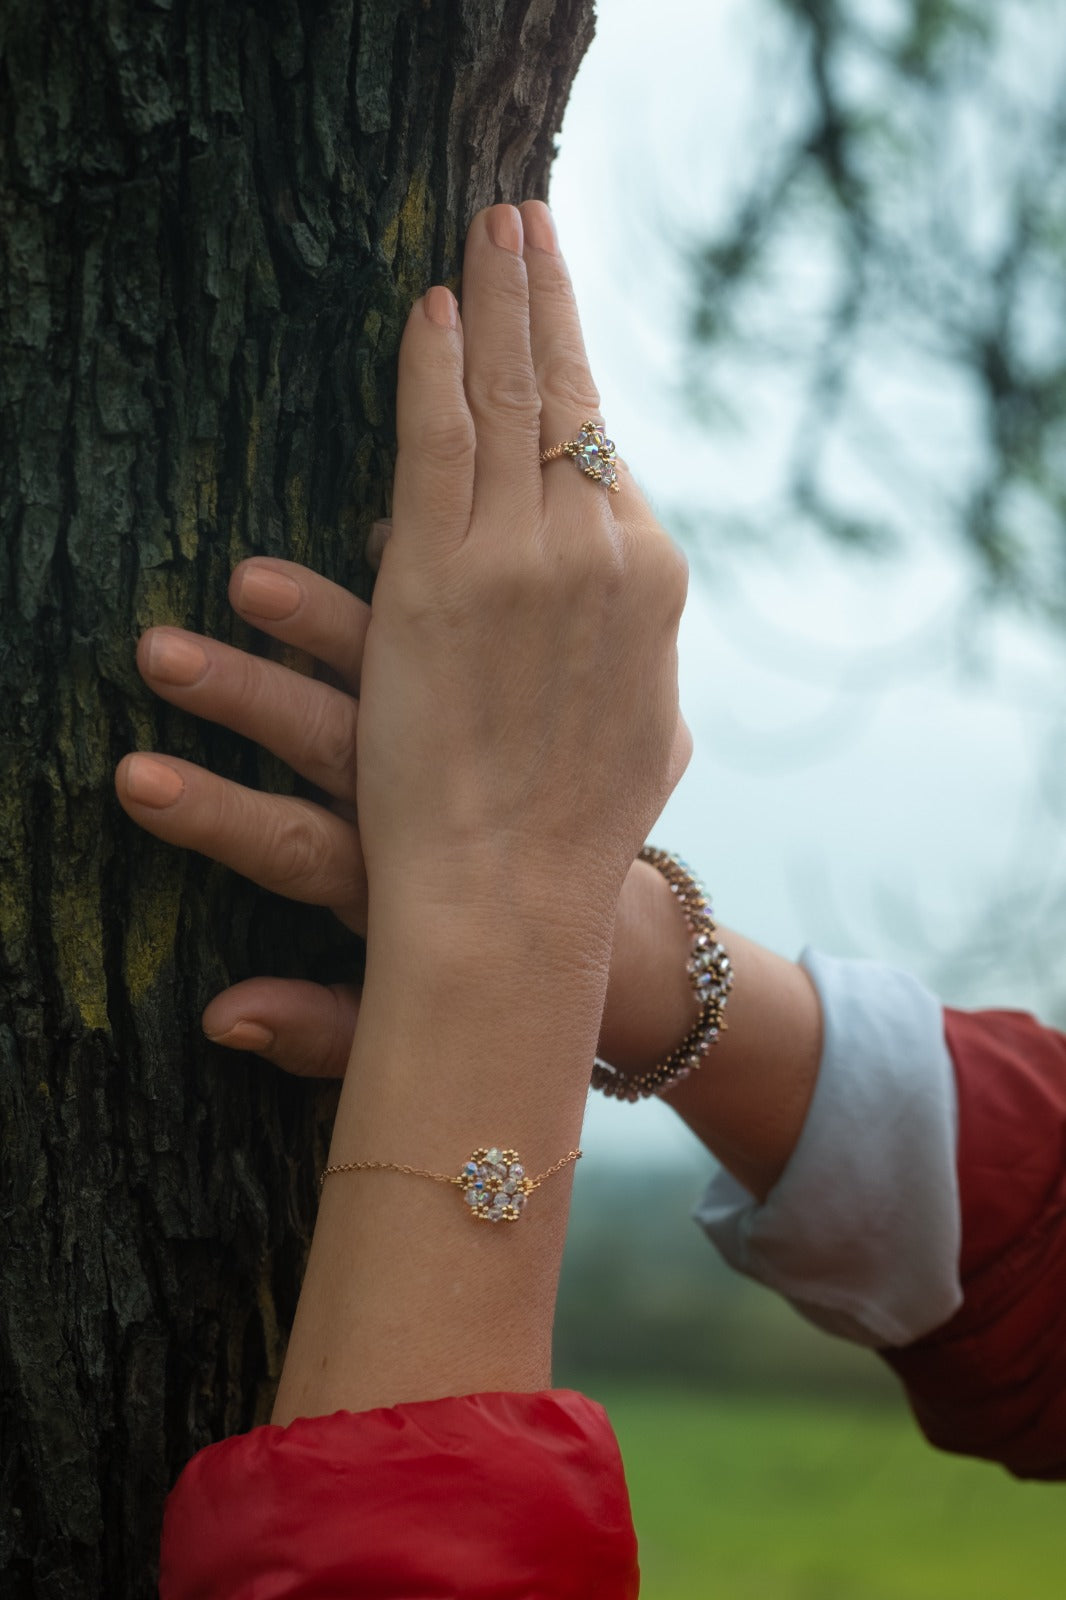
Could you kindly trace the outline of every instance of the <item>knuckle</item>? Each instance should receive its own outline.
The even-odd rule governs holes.
[[[663,577],[667,602],[671,615],[679,619],[687,600],[689,584],[689,563],[685,554],[673,540],[666,538],[663,556]]]
[[[675,782],[679,780],[686,770],[691,760],[694,749],[694,743],[692,734],[684,718],[679,717],[674,747],[674,764]]]
[[[646,564],[646,581],[650,593],[660,599],[663,611],[673,625],[679,621],[687,600],[689,581],[689,562],[683,551],[662,529],[656,528],[644,544],[643,551]]]
[[[615,601],[622,593],[630,578],[631,568],[621,541],[615,537],[607,519],[603,517],[597,530],[586,539],[586,548],[593,579],[604,599],[609,602]]]
[[[575,355],[556,361],[542,379],[542,390],[556,408],[566,415],[571,415],[583,422],[586,418],[599,417],[601,410],[600,396],[583,362]]]
[[[670,748],[666,771],[666,781],[669,792],[673,791],[680,782],[690,763],[694,747],[691,733],[684,719],[679,716],[674,737]]]
[[[417,442],[407,446],[432,462],[453,465],[457,462],[472,461],[476,447],[476,435],[473,420],[465,409],[428,416],[420,429]]]
[[[278,818],[271,844],[271,888],[290,898],[344,911],[343,920],[358,927],[366,899],[366,881],[356,829],[311,802],[289,800]]]
[[[355,794],[356,710],[354,702],[338,694],[313,698],[307,709],[303,731],[303,738],[307,759],[306,764],[317,769],[320,786],[336,797]]]
[[[548,525],[551,532],[543,547],[539,579],[549,588],[574,595],[598,606],[602,600],[611,601],[625,579],[626,561],[610,519],[602,506],[598,506],[582,494],[580,499],[562,507],[557,517],[549,515]]]
[[[529,552],[518,545],[502,539],[484,550],[478,564],[477,583],[479,603],[492,610],[493,614],[506,618],[537,599],[544,577],[541,562],[531,558]]]
[[[571,282],[560,262],[558,270],[541,279],[538,289],[539,307],[537,313],[558,331],[550,346],[550,350],[538,364],[537,376],[542,392],[560,405],[585,417],[601,415],[601,400],[590,372],[579,327]]]
[[[272,876],[283,892],[290,891],[292,898],[304,898],[316,881],[321,877],[324,859],[328,853],[321,820],[315,807],[306,802],[290,802],[277,816],[271,846]]]
[[[483,414],[490,414],[496,419],[532,431],[539,419],[540,401],[533,370],[525,362],[494,364],[470,377],[471,400]]]

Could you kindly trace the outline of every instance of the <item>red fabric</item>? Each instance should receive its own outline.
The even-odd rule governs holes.
[[[963,1229],[960,1271],[965,1301],[952,1320],[905,1350],[881,1352],[905,1382],[916,1417],[930,1440],[944,1449],[998,1460],[1019,1477],[1066,1479],[1066,1037],[1017,1012],[968,1013],[945,1012],[946,1039],[955,1067],[959,1104],[958,1169]]]
[[[161,1557],[160,1600],[460,1600],[636,1600],[639,1584],[636,1543],[617,1440],[601,1406],[570,1390],[530,1393],[487,1393],[295,1421],[287,1427],[264,1426],[201,1451],[186,1467],[166,1504]]]

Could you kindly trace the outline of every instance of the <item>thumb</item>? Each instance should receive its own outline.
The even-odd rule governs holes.
[[[212,1042],[235,1050],[256,1052],[292,1075],[321,1078],[341,1078],[345,1074],[358,1014],[359,992],[353,985],[320,985],[307,981],[260,977],[246,980],[220,993],[207,1005],[202,1018],[203,1031]]]

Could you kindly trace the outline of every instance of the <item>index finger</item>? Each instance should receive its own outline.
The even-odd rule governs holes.
[[[453,548],[465,538],[471,518],[476,440],[463,384],[464,348],[456,300],[445,286],[434,286],[411,310],[401,342],[397,394],[397,449],[393,502],[393,538],[396,548]]]
[[[349,693],[358,694],[364,645],[370,614],[369,606],[341,586],[302,565],[279,558],[257,557],[240,562],[230,577],[229,602],[242,618],[280,641],[310,654],[334,671]]]

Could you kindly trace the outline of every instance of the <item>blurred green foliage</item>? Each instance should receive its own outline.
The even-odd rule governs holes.
[[[1018,1483],[989,1465],[937,1454],[923,1443],[902,1407],[877,1409],[796,1399],[708,1396],[672,1389],[604,1386],[594,1394],[606,1405],[621,1445],[641,1551],[641,1600],[947,1600],[1061,1600],[1066,1547],[1061,1486]]]
[[[556,1322],[555,1384],[587,1392],[606,1405],[620,1441],[641,1548],[642,1600],[894,1600],[1060,1600],[1066,1566],[1066,1533],[1061,1486],[1018,1483],[996,1466],[937,1453],[925,1442],[909,1414],[900,1386],[872,1354],[814,1330],[774,1296],[728,1270],[688,1215],[706,1180],[707,1166],[696,1160],[678,1170],[603,1166],[578,1171]]]
[[[969,557],[976,598],[1011,603],[1066,626],[1066,24],[1065,0],[754,0],[746,15],[753,70],[748,136],[723,155],[732,188],[711,234],[692,245],[689,400],[721,424],[760,370],[778,397],[795,394],[786,480],[763,516],[746,513],[748,537],[800,521],[854,547],[889,548],[919,524],[958,543]],[[930,402],[943,402],[943,442],[938,455]],[[857,485],[859,455],[878,487],[872,494]],[[894,408],[881,405],[886,376],[897,390]],[[919,400],[910,414],[898,394],[909,385]]]

